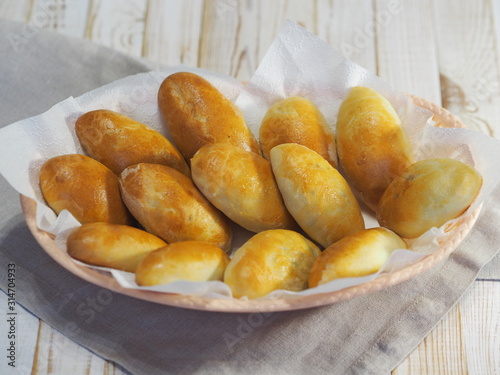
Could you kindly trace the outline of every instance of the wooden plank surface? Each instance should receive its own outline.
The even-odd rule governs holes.
[[[498,51],[498,46],[495,36],[495,29],[499,27],[493,23],[494,17],[492,1],[466,1],[442,0],[434,3],[436,39],[440,68],[441,88],[443,99],[443,106],[456,115],[469,127],[500,138],[500,125],[498,121],[500,117],[500,71]]]
[[[46,324],[42,323],[39,328],[35,359],[31,374],[60,374],[83,375],[90,375],[113,374],[120,375],[124,372],[112,363],[101,358],[75,343]]]
[[[433,32],[432,13],[432,5],[435,4],[431,0],[411,1],[377,0],[375,4],[375,10],[373,26],[377,36],[377,74],[392,85],[394,89],[427,99],[440,105],[441,101],[439,75],[439,69]]]
[[[14,328],[13,333],[16,337],[9,337],[10,329],[10,324],[2,324],[2,352],[6,355],[2,355],[0,363],[2,374],[30,374],[36,356],[36,348],[39,324],[39,319],[34,316],[18,304],[15,304],[13,312],[16,315],[8,315],[8,296],[2,291],[0,291],[0,306],[5,307],[0,310],[0,317],[2,322],[8,322],[9,318],[14,317]],[[13,360],[7,357],[11,355],[9,346],[11,339],[16,342],[15,348],[15,357],[14,368],[7,364]]]
[[[249,79],[285,20],[292,19],[326,40],[356,62],[392,83],[395,88],[419,95],[444,105],[473,128],[500,137],[500,67],[498,54],[500,37],[500,0],[465,1],[443,0],[438,1],[358,0],[275,1],[199,0],[131,0],[124,2],[105,0],[0,0],[0,17],[28,23],[36,27],[52,29],[65,34],[88,39],[134,56],[142,56],[166,65],[184,64],[198,66],[228,74],[243,80]],[[500,281],[476,281],[467,293],[412,354],[394,370],[394,374],[496,374],[500,368]],[[121,374],[121,370],[91,353],[28,313],[24,312],[23,350],[20,365],[33,374]],[[0,304],[6,295],[0,294]]]
[[[462,340],[460,328],[461,324],[460,308],[457,306],[442,320],[423,342],[393,373],[393,375],[435,374],[468,374],[467,369],[467,357],[462,345]]]
[[[63,34],[81,38],[84,38],[87,24],[87,16],[90,4],[90,0],[60,0],[56,1],[52,0],[37,0],[32,2],[31,10],[29,14],[28,23],[42,29],[50,29],[55,30]]]
[[[372,73],[376,73],[377,68],[376,47],[376,35],[375,31],[371,26],[375,18],[374,13],[374,6],[372,2],[368,7],[366,0],[318,0],[316,8],[316,23],[314,32],[343,54],[347,58],[367,69]]]
[[[148,4],[146,12],[146,21],[144,37],[142,49],[142,55],[151,60],[168,66],[172,66],[181,64],[193,66],[197,66],[199,57],[199,47],[201,35],[203,7],[203,0],[150,0]]]
[[[467,299],[459,303],[460,315],[462,321],[466,323],[460,327],[460,331],[465,354],[463,358],[467,358],[467,369],[469,374],[498,374],[500,370],[500,280],[486,280],[472,284],[472,289],[468,292]]]
[[[91,4],[88,17],[85,37],[95,42],[112,48],[124,53],[137,57],[142,56],[147,4],[147,0],[131,0],[125,1],[103,0],[93,0]]]
[[[500,306],[499,302],[500,282],[496,281],[476,281],[461,300],[425,339],[410,356],[406,359],[393,371],[393,375],[442,374],[456,375],[465,374],[476,375],[497,374],[500,369]]]
[[[28,22],[30,16],[32,4],[32,0],[2,0],[0,3],[0,17],[6,19],[14,21],[23,22]]]
[[[241,80],[248,80],[252,75],[276,35],[287,19],[293,19],[307,29],[314,32],[314,15],[313,10],[309,2],[301,0],[285,1],[241,1],[225,0],[223,1],[205,1],[205,8],[201,43],[199,66],[204,68],[233,76]]]

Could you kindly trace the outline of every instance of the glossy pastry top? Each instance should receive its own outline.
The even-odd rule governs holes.
[[[315,261],[311,269],[309,280],[310,287],[314,287],[339,278],[358,277],[369,275],[378,272],[388,259],[394,250],[399,249],[407,249],[407,244],[396,234],[385,228],[372,228],[357,232],[338,241],[326,248],[322,253]]]
[[[152,285],[159,285],[181,280],[188,281],[212,281],[217,280],[222,281],[225,269],[229,261],[228,255],[219,248],[213,244],[201,241],[184,241],[174,243],[156,250],[148,254],[139,265],[135,273],[136,282],[141,286]]]
[[[232,258],[226,269],[223,281],[230,286],[234,297],[239,298],[245,296],[251,299],[261,297],[277,289],[299,291],[307,288],[309,271],[314,260],[320,253],[319,248],[313,243],[300,234],[289,230],[278,229],[261,232],[251,238],[233,254]]]
[[[191,160],[192,176],[195,183],[208,200],[235,222],[250,231],[259,232],[264,230],[284,228],[289,229],[296,228],[296,223],[285,207],[284,203],[275,181],[270,162],[259,155],[228,144],[217,143],[203,146]]]
[[[478,171],[464,163],[453,159],[429,159],[414,163],[390,184],[380,201],[377,217],[381,225],[390,229],[405,238],[414,238],[418,237],[433,227],[440,227],[448,221],[461,215],[470,205],[477,195],[482,185],[482,177]]]
[[[391,181],[402,173],[404,169],[413,162],[413,154],[412,147],[401,125],[401,121],[389,101],[374,90],[363,87],[354,87],[349,92],[339,110],[336,128],[336,136],[339,161],[354,189],[359,192],[361,199],[375,212],[380,198]]]
[[[78,154],[67,154],[54,157],[48,160],[42,165],[39,176],[40,186],[44,197],[48,204],[57,214],[66,208],[80,223],[99,222],[105,222],[128,225],[133,223],[133,219],[123,202],[120,194],[118,178],[114,173],[102,164],[92,158]]]
[[[168,243],[192,240],[206,241],[216,245],[227,251],[230,249],[232,234],[227,218],[210,203],[200,192],[189,178],[171,167],[155,164],[142,163],[125,169],[120,176],[120,185],[124,201],[129,209],[136,218],[147,230],[163,239]]]
[[[302,97],[291,97],[275,103],[270,107],[262,121],[259,138],[264,157],[269,159],[271,150],[274,146],[285,143],[297,143],[305,146],[315,151],[327,160],[333,167],[337,167],[337,156],[334,136],[324,116],[312,102]]]
[[[314,240],[325,247],[345,236],[360,230],[364,228],[364,220],[358,203],[348,184],[341,174],[317,153],[304,146],[290,143],[276,146],[271,151],[271,161],[273,172],[287,208],[302,229]]]
[[[118,175],[128,166],[140,163],[153,163],[166,165],[174,168],[189,176],[190,172],[186,162],[180,153],[167,138],[153,129],[124,115],[111,111],[102,109],[88,112],[79,117],[75,125],[77,135],[85,151],[93,158],[101,162]]]
[[[92,265],[112,268],[129,272],[135,272],[136,267],[147,254],[154,250],[167,245],[167,243],[159,238],[145,231],[129,226],[98,222],[85,224],[72,231],[67,240],[67,251],[70,256],[81,261]]]
[[[178,72],[167,77],[160,86],[158,97],[159,108],[163,119],[176,145],[186,160],[190,160],[199,148],[208,143],[215,143],[222,142],[229,143],[248,151],[260,153],[260,146],[248,127],[240,110],[215,87],[199,75],[187,72]]]

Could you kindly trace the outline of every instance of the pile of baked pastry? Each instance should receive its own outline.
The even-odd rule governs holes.
[[[452,159],[434,159],[414,162],[412,147],[395,111],[387,99],[372,89],[361,87],[351,88],[340,107],[334,134],[316,106],[306,98],[290,97],[272,105],[263,119],[258,141],[247,126],[240,110],[204,78],[193,73],[179,72],[166,77],[158,91],[159,110],[172,141],[153,129],[124,115],[104,109],[85,113],[75,122],[76,133],[87,155],[71,154],[58,156],[45,161],[40,172],[40,186],[46,202],[58,214],[67,208],[82,225],[71,232],[67,240],[67,250],[72,257],[88,264],[134,272],[137,284],[143,286],[163,284],[178,280],[199,281],[222,280],[231,288],[234,297],[258,298],[278,289],[298,291],[340,278],[363,276],[377,272],[395,249],[407,248],[407,240],[418,237],[431,228],[440,226],[463,213],[476,197],[482,183],[481,175],[470,166]],[[251,233],[248,240],[232,251],[232,232],[238,225]],[[376,214],[380,227],[366,229],[360,205],[365,205]]]

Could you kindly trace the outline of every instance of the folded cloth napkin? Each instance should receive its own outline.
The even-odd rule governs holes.
[[[106,359],[112,360],[132,374],[296,374],[311,373],[350,374],[381,374],[389,372],[412,351],[459,299],[475,279],[483,266],[493,258],[500,248],[500,227],[495,226],[500,220],[500,188],[496,190],[484,207],[475,227],[455,252],[445,261],[417,277],[382,291],[329,306],[289,312],[237,314],[196,311],[155,304],[114,293],[83,281],[56,264],[34,240],[24,222],[17,193],[4,180],[0,178],[0,267],[6,270],[8,262],[16,265],[16,298],[18,303],[63,334]],[[150,70],[154,65],[90,43],[0,20],[0,126],[43,112],[66,97],[78,95],[124,76]],[[7,287],[7,272],[1,272],[0,285],[4,292]]]

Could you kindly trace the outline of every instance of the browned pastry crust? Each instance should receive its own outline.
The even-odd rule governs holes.
[[[295,229],[297,225],[285,206],[273,175],[270,162],[259,155],[239,148],[229,144],[217,143],[203,146],[191,160],[192,176],[195,183],[207,199],[236,223],[250,231],[257,232],[270,229]]]
[[[231,243],[231,230],[227,218],[210,203],[199,191],[190,179],[183,174],[173,168],[157,164],[142,163],[126,168],[122,173],[119,180],[123,199],[130,211],[144,228],[169,243],[192,240],[198,240],[210,242],[228,251]]]
[[[135,273],[136,281],[138,285],[144,286],[159,285],[181,280],[202,282],[205,281],[222,281],[225,269],[230,259],[228,255],[218,247],[213,244],[201,241],[184,241],[174,243],[156,250],[148,254],[139,265]]]
[[[380,201],[377,217],[381,225],[390,229],[405,238],[417,238],[433,227],[440,227],[448,221],[461,215],[475,199],[482,185],[482,176],[473,168],[462,162],[451,159],[429,159],[414,163],[390,184]]]
[[[259,138],[264,157],[269,158],[270,151],[274,146],[285,143],[297,143],[307,147],[315,151],[327,160],[333,167],[337,167],[337,156],[334,136],[325,118],[316,106],[310,101],[301,97],[291,97],[275,103],[270,107],[262,121]]]
[[[133,219],[121,198],[119,187],[118,178],[114,173],[102,164],[92,158],[78,154],[68,154],[51,158],[44,163],[41,168],[39,178],[41,190],[48,205],[58,214],[65,209],[72,213],[75,218],[81,223],[100,222],[129,225],[133,223]]]
[[[310,269],[315,259],[320,253],[320,249],[313,243],[297,232],[281,229],[260,232],[252,237],[234,253],[226,269],[224,276],[224,281],[231,288],[234,298],[247,297],[252,299],[261,297],[275,290],[280,289],[294,291],[299,291],[307,288]]]
[[[290,143],[276,146],[271,151],[271,161],[273,172],[287,208],[302,229],[315,241],[325,247],[345,236],[356,232],[364,228],[364,220],[358,203],[348,184],[339,172],[328,163],[325,159],[315,152],[304,146]]]
[[[353,87],[339,109],[336,130],[336,138],[339,161],[354,189],[359,192],[361,199],[375,212],[380,198],[391,181],[402,173],[404,169],[413,162],[413,154],[412,147],[401,125],[400,119],[387,99],[371,89],[363,87]]]
[[[154,250],[167,245],[167,243],[159,238],[145,231],[129,226],[98,222],[85,224],[72,231],[67,240],[67,251],[70,256],[81,261],[92,265],[112,268],[129,272],[135,272],[136,267],[147,254]]]
[[[309,280],[309,286],[314,287],[339,278],[358,277],[369,275],[378,272],[388,259],[394,250],[399,249],[407,249],[407,244],[396,234],[385,228],[372,228],[364,230],[343,238],[330,246],[316,259],[311,269]]]
[[[191,159],[198,149],[208,143],[216,143],[220,142],[229,143],[248,151],[260,153],[259,144],[247,126],[240,110],[218,90],[206,80],[200,76],[189,72],[178,72],[167,77],[160,86],[158,94],[158,102],[161,115],[176,145],[187,161]]]
[[[190,171],[186,162],[178,150],[174,147],[172,143],[161,134],[153,129],[124,115],[111,111],[102,109],[88,112],[78,118],[75,125],[76,134],[88,155],[105,165],[118,175],[128,166],[140,163],[153,163],[166,165],[175,168],[190,177]]]

